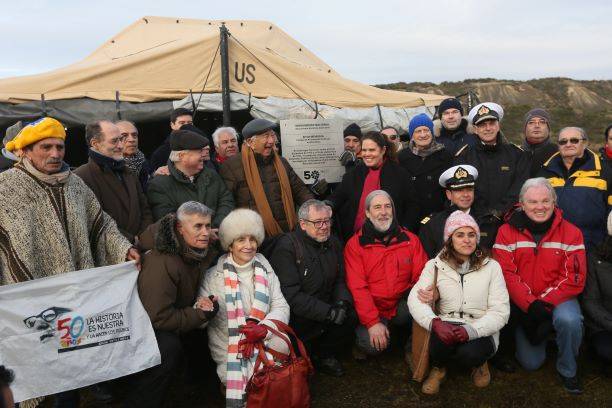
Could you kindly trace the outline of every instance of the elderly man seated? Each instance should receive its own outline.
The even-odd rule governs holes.
[[[354,354],[357,359],[362,359],[369,355],[379,354],[388,347],[390,338],[389,325],[400,327],[407,333],[412,320],[407,305],[407,295],[417,281],[428,258],[417,236],[400,226],[394,213],[394,204],[388,193],[382,190],[374,190],[365,199],[366,221],[360,230],[350,238],[346,245],[344,253],[348,286],[354,299],[355,307],[360,323],[356,330],[357,339]]]
[[[147,194],[154,218],[158,220],[167,214],[176,211],[181,204],[188,201],[196,201],[204,204],[215,212],[212,221],[213,227],[217,228],[222,220],[234,207],[234,202],[231,194],[226,187],[219,175],[212,170],[204,166],[205,155],[203,149],[208,146],[208,141],[205,136],[186,130],[176,130],[171,134],[170,141],[171,152],[168,165],[169,175],[157,175],[149,183]]]
[[[546,355],[546,340],[553,331],[559,349],[556,366],[564,387],[570,393],[577,394],[583,391],[578,379],[576,362],[583,333],[583,319],[577,297],[584,289],[586,273],[586,260],[583,236],[578,228],[563,218],[562,212],[556,208],[556,194],[549,182],[544,177],[526,180],[519,193],[520,207],[511,212],[507,222],[499,229],[493,252],[495,257],[502,267],[511,302],[513,316],[518,324],[515,331],[516,357],[525,369],[536,370],[544,363]]]

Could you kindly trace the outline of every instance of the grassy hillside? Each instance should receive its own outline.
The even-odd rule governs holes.
[[[380,88],[437,94],[458,95],[474,90],[481,102],[490,101],[497,102],[504,107],[505,113],[502,128],[507,136],[515,142],[520,142],[522,135],[524,114],[532,108],[543,107],[551,113],[553,133],[566,126],[579,126],[585,128],[593,144],[601,146],[604,128],[612,122],[612,81],[579,81],[566,78],[547,78],[524,81],[485,79],[469,79],[459,82],[443,82],[439,84],[418,82],[407,83],[403,82],[375,85]]]

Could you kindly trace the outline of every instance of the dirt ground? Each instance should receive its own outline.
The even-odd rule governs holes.
[[[492,382],[487,388],[478,389],[472,384],[468,373],[457,368],[451,368],[439,394],[433,397],[421,395],[420,385],[409,379],[410,374],[401,349],[397,347],[379,357],[362,362],[354,361],[349,353],[342,359],[347,373],[344,377],[335,378],[319,374],[312,379],[312,408],[427,407],[586,407],[612,407],[612,378],[603,377],[598,363],[586,356],[580,358],[580,370],[585,392],[579,396],[568,395],[561,387],[555,368],[554,350],[550,350],[546,365],[539,370],[530,373],[518,368],[517,373],[507,374],[492,370]],[[184,375],[177,376],[173,381],[164,407],[169,408],[196,407],[211,408],[224,407],[224,402],[218,389],[218,381],[213,371],[207,368],[202,379],[189,379]],[[85,392],[82,407],[97,408],[102,406],[93,402],[89,393]]]

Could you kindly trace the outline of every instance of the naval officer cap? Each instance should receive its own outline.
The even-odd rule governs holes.
[[[250,137],[258,135],[264,133],[269,130],[277,128],[277,124],[273,122],[269,121],[265,119],[257,118],[259,119],[254,119],[249,122],[243,127],[242,131],[242,135],[245,140],[250,138]]]
[[[470,165],[457,165],[448,169],[441,174],[439,178],[439,183],[443,188],[453,190],[469,187],[474,187],[476,179],[478,178],[478,172],[476,168]]]
[[[488,119],[493,119],[497,120],[501,122],[504,116],[504,111],[501,105],[491,102],[484,102],[486,103],[481,103],[473,107],[470,111],[468,115],[468,121],[474,125],[476,125],[481,122]]]

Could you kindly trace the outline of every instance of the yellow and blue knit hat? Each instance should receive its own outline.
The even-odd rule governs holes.
[[[47,138],[58,138],[65,140],[66,136],[66,132],[62,124],[55,119],[49,117],[45,117],[27,125],[21,130],[15,138],[6,144],[6,148],[10,153],[18,149],[22,149],[34,143]]]

